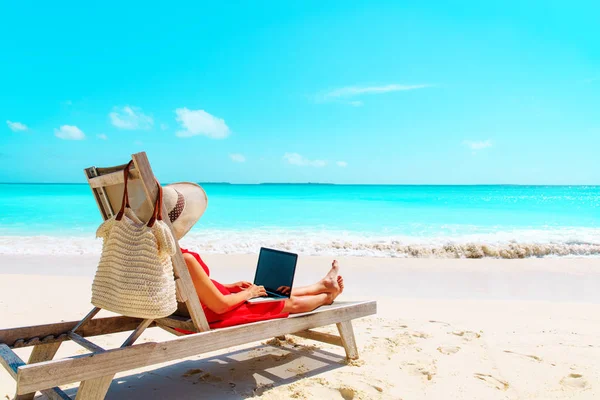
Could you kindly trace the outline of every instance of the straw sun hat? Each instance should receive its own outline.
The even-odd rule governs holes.
[[[193,226],[200,218],[206,210],[208,202],[207,196],[202,187],[195,183],[189,182],[178,182],[163,186],[163,202],[166,212],[163,217],[166,221],[167,215],[173,226],[174,235],[177,240],[181,239]],[[152,216],[152,208],[146,200],[142,186],[135,186],[134,181],[129,186],[130,197],[130,202],[132,209],[141,220],[147,221]]]
[[[181,239],[193,226],[200,218],[206,210],[208,202],[207,196],[202,187],[197,184],[190,182],[179,182],[163,186],[163,202],[168,213],[168,216],[173,226],[174,233],[177,240]]]

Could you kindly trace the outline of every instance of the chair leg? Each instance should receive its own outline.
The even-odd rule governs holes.
[[[32,364],[52,360],[59,348],[62,342],[55,342],[57,343],[52,343],[36,345],[33,349],[28,361],[28,364]],[[22,400],[33,400],[35,396],[35,392],[26,394],[15,396],[15,399]]]
[[[114,374],[88,380],[81,382],[76,396],[76,400],[103,400],[105,397],[111,383],[114,377]]]
[[[51,343],[36,345],[33,349],[28,361],[28,364],[32,364],[52,360],[59,348],[62,342],[54,342],[56,343]]]
[[[345,350],[348,360],[354,360],[359,358],[358,349],[356,343],[352,325],[351,321],[345,321],[336,324],[342,341],[342,344]]]

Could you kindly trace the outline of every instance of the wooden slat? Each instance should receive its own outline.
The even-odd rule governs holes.
[[[95,198],[104,220],[108,219],[114,215],[114,210],[111,204],[105,188],[104,187],[92,188],[90,187]],[[100,176],[97,167],[91,167],[84,170],[89,184],[89,179],[94,178]]]
[[[176,242],[176,252],[172,258],[175,277],[180,279],[182,288],[182,292],[186,298],[185,304],[192,320],[197,330],[202,332],[210,330],[207,320],[197,295],[190,275],[184,260],[177,239]],[[147,202],[153,203],[158,191],[155,177],[145,153],[143,152],[132,155],[132,158],[142,180]],[[168,217],[163,220],[169,227],[173,231],[172,225]],[[168,211],[163,203],[163,208],[162,212],[164,216],[168,216]]]
[[[306,330],[304,331],[296,332],[292,334],[292,335],[308,339],[322,342],[334,345],[343,347],[342,340],[340,336],[336,336],[331,334],[310,330]]]
[[[18,379],[18,389],[20,394],[79,381],[83,381],[124,371],[183,358],[277,336],[363,317],[376,313],[376,301],[353,303],[339,303],[338,307],[317,311],[299,318],[292,318],[264,321],[185,336],[159,343],[145,343],[122,349],[110,350],[100,354],[86,355],[20,367]]]
[[[109,186],[120,184],[124,184],[124,176],[122,170],[87,179],[91,189]],[[140,173],[136,170],[132,168],[129,172],[129,179],[133,180],[140,178]]]
[[[98,307],[94,307],[71,331],[75,332],[79,329],[95,316],[98,314],[101,309]]]
[[[26,347],[34,344],[28,344],[33,338],[41,338],[43,341],[35,344],[46,343],[51,343],[63,341],[65,339],[57,339],[60,335],[65,335],[75,327],[81,321],[70,321],[66,322],[24,327],[10,328],[0,330],[0,343],[4,343],[10,347],[14,347],[16,342],[20,340],[25,341],[19,347]],[[143,319],[119,316],[117,317],[112,317],[93,319],[81,328],[78,334],[83,337],[88,337],[134,330],[142,321]]]
[[[0,344],[0,363],[8,372],[13,378],[13,379],[17,379],[17,372],[19,367],[26,364],[5,344]]]
[[[110,217],[105,209],[105,202],[107,201],[106,196],[106,192],[103,190],[95,189],[90,187],[96,201],[96,203],[101,212],[102,216],[104,220],[108,219]],[[96,167],[85,168],[84,172],[89,183],[90,178],[98,177],[98,173]]]
[[[73,332],[69,332],[68,337],[73,341],[77,343],[87,349],[93,353],[98,353],[105,352],[105,350],[101,347]]]
[[[115,172],[121,171],[122,172],[127,165],[129,163],[125,163],[120,165],[108,167],[95,167],[98,173],[98,175],[106,175],[110,173]]]
[[[196,328],[190,318],[172,315],[172,316],[159,319],[156,320],[157,324],[168,326],[172,328],[176,328],[183,329],[188,331],[195,332]]]
[[[188,299],[187,293],[185,291],[185,287],[183,283],[180,278],[176,278],[178,279],[175,279],[176,290],[177,300],[178,302],[185,303]]]
[[[131,346],[148,327],[152,324],[153,320],[151,319],[146,319],[137,327],[121,346],[122,348],[125,347]]]

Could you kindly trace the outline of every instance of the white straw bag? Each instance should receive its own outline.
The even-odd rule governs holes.
[[[132,160],[124,170],[124,192],[121,208],[118,214],[102,223],[97,231],[97,237],[103,238],[102,253],[92,286],[92,305],[126,316],[148,319],[164,318],[177,310],[176,290],[171,256],[176,252],[176,245],[170,229],[162,219],[162,187],[158,184],[158,194],[152,218],[146,224],[139,219],[130,207],[127,191],[127,182]]]

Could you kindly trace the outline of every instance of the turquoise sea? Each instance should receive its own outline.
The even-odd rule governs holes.
[[[405,257],[514,257],[575,255],[600,256],[600,186],[407,186],[276,184],[252,185],[202,184],[209,197],[209,206],[203,217],[183,241],[184,245],[207,252],[230,253],[255,253],[260,246],[271,246],[309,254],[359,255]],[[100,242],[95,239],[95,230],[101,221],[92,193],[86,184],[0,184],[0,254],[62,254],[99,252]]]

